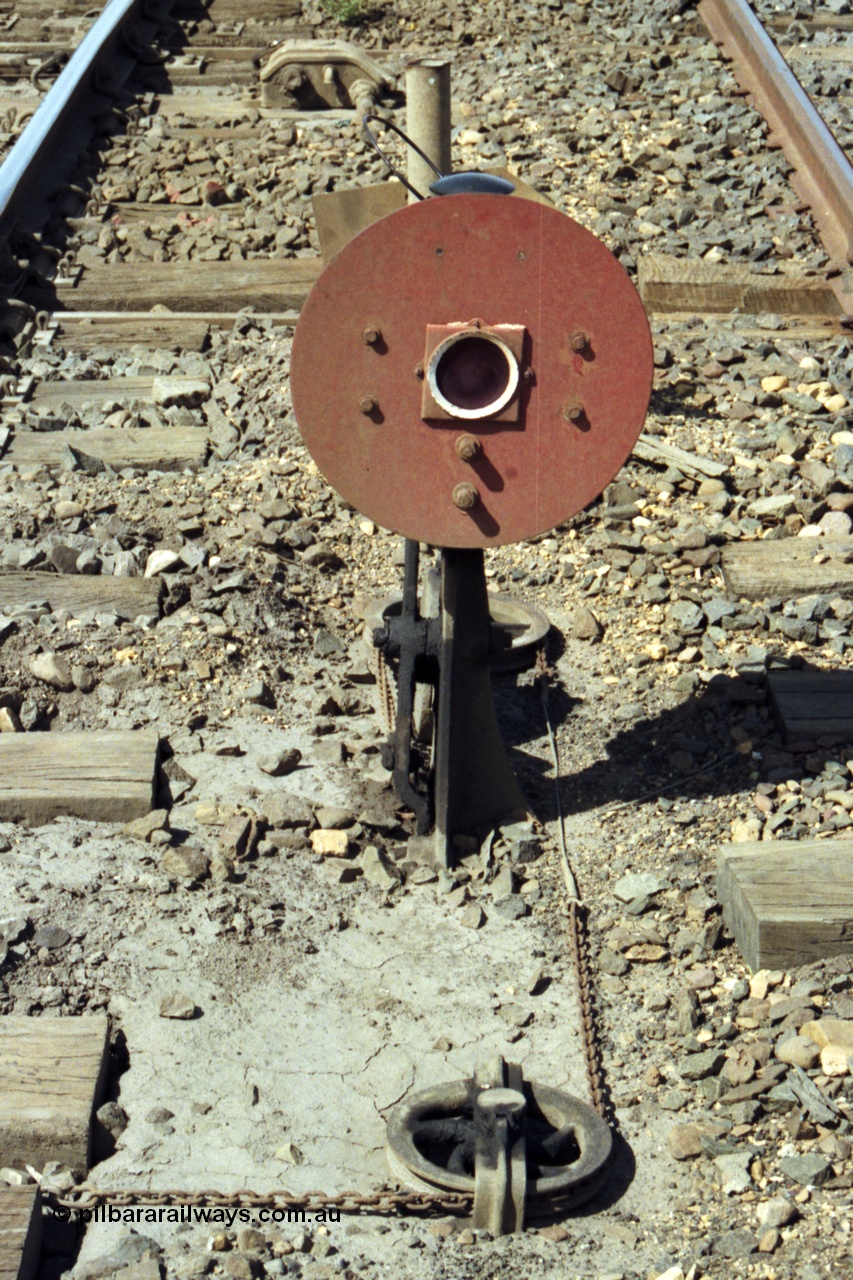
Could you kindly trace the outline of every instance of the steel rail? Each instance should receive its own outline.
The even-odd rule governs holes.
[[[83,137],[75,137],[76,127],[87,103],[99,96],[92,76],[117,50],[120,37],[143,13],[146,0],[109,0],[102,12],[86,33],[67,64],[51,87],[0,167],[0,242],[6,241],[18,225],[37,230],[42,211],[39,207],[81,155],[75,144],[86,145]]]
[[[700,0],[697,9],[714,40],[734,62],[734,73],[775,136],[794,169],[790,183],[811,210],[827,253],[842,273],[853,263],[853,166],[819,112],[746,0]],[[845,312],[853,310],[853,288],[847,275],[829,280]]]

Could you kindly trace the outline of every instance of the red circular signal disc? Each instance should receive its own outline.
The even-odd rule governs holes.
[[[486,547],[524,540],[553,528],[589,504],[619,471],[640,434],[651,390],[653,371],[652,339],[641,299],[617,259],[589,232],[554,208],[528,200],[489,195],[435,197],[384,217],[349,242],[323,272],[306,301],[296,329],[290,372],[294,411],[306,446],[329,482],[354,508],[391,531],[441,547]],[[477,317],[485,330],[503,325],[524,327],[517,405],[493,420],[422,418],[424,402],[423,364],[428,355],[427,326],[465,325]],[[468,511],[453,505],[453,490],[461,483],[474,484],[479,498]],[[477,436],[481,447],[470,463],[459,456],[455,444],[462,434]],[[371,328],[381,335],[373,344],[362,337]]]

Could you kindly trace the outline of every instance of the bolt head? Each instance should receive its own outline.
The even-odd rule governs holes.
[[[473,461],[477,456],[481,449],[480,441],[474,436],[470,434],[463,434],[455,441],[455,450],[460,459],[467,462]]]
[[[586,349],[589,345],[590,340],[588,334],[581,330],[573,332],[570,338],[569,342],[572,350],[579,353]]]
[[[583,405],[578,402],[569,402],[563,408],[563,416],[567,421],[574,422],[578,421],[582,416],[584,411]]]
[[[471,510],[479,499],[479,495],[475,486],[469,482],[461,482],[455,486],[452,492],[452,500],[455,506],[461,510],[466,511]]]
[[[358,407],[361,413],[367,415],[374,411],[378,406],[378,401],[373,395],[367,394],[360,398]]]
[[[414,371],[414,375],[418,380],[423,380],[424,376],[424,367],[422,363],[418,363],[415,367]]]
[[[375,345],[381,338],[381,331],[376,325],[367,325],[362,332],[362,340],[365,345]]]

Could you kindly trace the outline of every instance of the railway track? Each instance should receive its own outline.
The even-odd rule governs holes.
[[[528,676],[502,680],[501,705],[519,776],[543,818],[542,831],[499,836],[445,881],[406,854],[410,828],[387,784],[360,621],[364,600],[398,586],[400,548],[325,486],[295,432],[287,385],[292,324],[320,268],[312,196],[382,179],[384,170],[343,111],[317,115],[263,106],[255,60],[275,39],[347,34],[282,0],[244,9],[175,5],[116,87],[95,139],[42,221],[11,238],[3,278],[0,428],[0,729],[0,855],[6,959],[0,978],[0,1013],[36,1023],[86,1024],[89,1075],[103,1069],[103,1012],[114,1020],[106,1111],[97,1125],[96,1187],[207,1187],[375,1192],[385,1181],[381,1118],[409,1090],[467,1074],[489,1052],[524,1060],[535,1077],[585,1095],[578,998],[564,936],[566,913],[548,733]],[[527,31],[508,35],[506,5],[490,15],[464,4],[429,16],[403,3],[355,35],[397,77],[406,52],[454,46],[454,144],[457,167],[505,163],[603,239],[639,280],[654,323],[658,367],[648,435],[602,503],[549,537],[487,554],[489,583],[538,600],[565,635],[550,699],[564,771],[559,786],[571,860],[587,900],[605,1060],[624,1140],[601,1213],[572,1223],[572,1264],[582,1276],[722,1265],[736,1274],[799,1273],[816,1249],[828,1270],[846,1265],[850,1228],[847,1078],[808,1064],[811,1106],[791,1094],[770,995],[787,999],[782,1036],[829,1012],[850,1019],[849,961],[796,970],[803,952],[744,990],[746,969],[719,916],[713,856],[728,839],[844,840],[851,716],[806,719],[773,683],[772,666],[815,666],[843,679],[849,668],[848,570],[830,537],[850,536],[846,439],[851,358],[827,264],[838,258],[789,186],[790,159],[765,149],[765,131],[695,14],[645,15],[628,6],[529,6]],[[237,1279],[303,1260],[306,1275],[384,1268],[429,1277],[474,1247],[500,1277],[519,1265],[543,1274],[562,1238],[526,1234],[505,1251],[473,1235],[405,1220],[351,1237],[318,1224],[214,1241],[215,1265]],[[10,147],[89,20],[82,4],[51,18],[30,0],[11,11],[0,54],[0,114]],[[781,14],[761,13],[843,144],[847,142],[846,16]],[[202,1274],[208,1229],[186,1247],[160,1222],[152,1249],[166,1274]],[[121,1263],[139,1263],[132,1244],[93,1223],[75,1276],[119,1247]],[[798,567],[799,532],[817,525],[826,560]],[[47,1265],[65,1268],[76,1238],[47,1233]],[[62,1166],[85,1165],[85,1138],[61,1152]],[[781,553],[766,569],[748,559],[754,546]],[[539,855],[525,863],[512,842],[531,837]]]

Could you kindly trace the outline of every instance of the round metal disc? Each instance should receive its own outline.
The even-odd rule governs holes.
[[[653,377],[652,340],[643,306],[625,271],[601,242],[574,221],[548,206],[525,200],[500,200],[488,195],[462,195],[416,203],[380,220],[349,242],[325,270],[308,296],[295,332],[290,381],[295,413],[305,444],[331,485],[353,506],[378,524],[409,538],[445,547],[485,547],[520,541],[549,530],[586,506],[602,491],[626,460],[641,430]],[[493,420],[422,418],[427,327],[465,324],[477,318],[484,327],[524,326],[519,390],[511,405]],[[465,462],[454,449],[460,434],[474,432],[482,446],[473,461]],[[461,485],[474,485],[478,497],[467,511],[455,506],[452,494]]]

